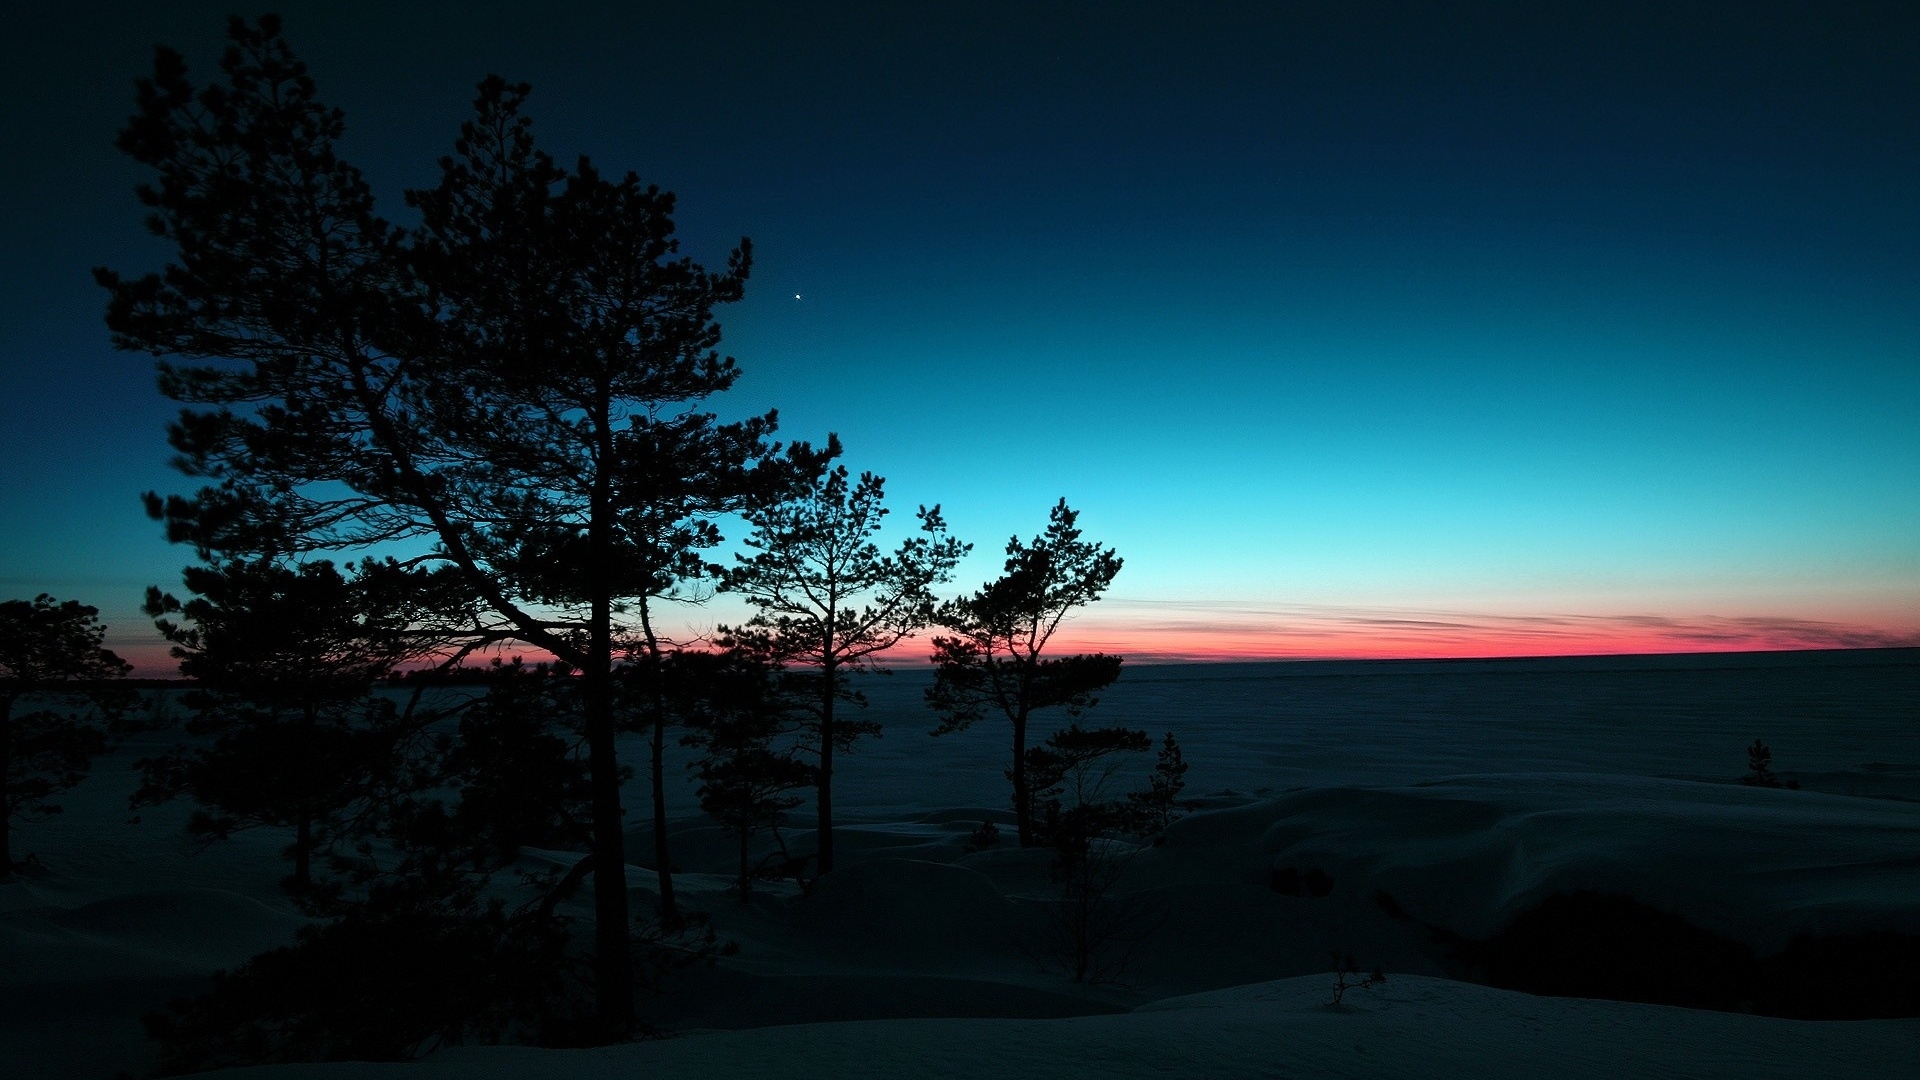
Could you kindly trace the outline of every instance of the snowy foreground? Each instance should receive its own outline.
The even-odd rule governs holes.
[[[696,818],[677,830],[680,893],[740,949],[714,968],[685,974],[645,1011],[679,1037],[591,1051],[454,1046],[415,1064],[283,1066],[223,1072],[232,1078],[993,1077],[1894,1077],[1920,1075],[1920,1019],[1813,1021],[1505,991],[1482,986],[1460,942],[1489,939],[1556,892],[1624,895],[1768,957],[1804,934],[1920,933],[1920,803],[1896,796],[1919,775],[1911,702],[1896,695],[1879,714],[1847,725],[1820,716],[1759,731],[1737,701],[1724,731],[1707,705],[1632,756],[1582,721],[1554,744],[1550,722],[1425,730],[1418,761],[1354,717],[1257,727],[1271,687],[1237,698],[1214,684],[1182,726],[1197,806],[1155,845],[1120,851],[1111,914],[1125,948],[1108,951],[1114,981],[1089,989],[1061,975],[1048,903],[1057,894],[1045,852],[965,848],[980,820],[1008,821],[992,797],[997,735],[946,745],[894,730],[855,767],[840,869],[802,897],[791,884],[770,885],[746,905],[728,892],[729,842]],[[279,837],[254,833],[194,855],[177,839],[184,806],[126,821],[126,764],[147,749],[135,745],[101,764],[58,819],[20,832],[20,849],[42,853],[44,871],[0,887],[0,1075],[12,1080],[140,1074],[151,1066],[138,1015],[194,988],[207,973],[288,941],[301,919],[277,892]],[[1787,768],[1804,761],[1809,791],[1762,790],[1732,783],[1743,744],[1765,734]],[[1385,986],[1347,991],[1342,1007],[1329,1008],[1333,951],[1388,973]],[[1332,762],[1344,729],[1357,769],[1275,769],[1272,758]],[[1690,778],[1668,762],[1692,760],[1694,743],[1727,751]],[[636,911],[652,906],[654,874],[630,867]],[[1174,700],[1176,688],[1147,681],[1133,702]],[[1129,717],[1117,691],[1109,722],[1158,723]],[[1506,745],[1510,768],[1487,771]],[[1278,775],[1262,792],[1247,780]]]
[[[1709,1078],[1908,1076],[1920,1047],[1920,1021],[1875,1021],[1817,1024],[1602,1001],[1536,997],[1432,978],[1406,975],[1334,1012],[1326,1006],[1327,980],[1307,976],[1163,1000],[1124,1014],[1047,1020],[931,1019],[809,1024],[705,1034],[599,1050],[543,1051],[518,1048],[452,1049],[416,1065],[291,1066],[228,1071],[223,1077],[297,1080],[419,1080],[662,1077],[812,1078],[989,1077],[1103,1080],[1140,1077],[1277,1078],[1563,1077],[1612,1080],[1625,1076]]]

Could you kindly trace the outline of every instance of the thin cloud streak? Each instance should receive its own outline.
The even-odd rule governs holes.
[[[1375,659],[1902,647],[1920,647],[1920,626],[1890,626],[1776,615],[1512,614],[1317,605],[1277,605],[1230,601],[1209,602],[1120,600],[1063,627],[1057,642],[1060,649],[1110,651],[1138,660]]]

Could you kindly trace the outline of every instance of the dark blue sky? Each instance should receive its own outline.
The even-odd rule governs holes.
[[[721,408],[742,413],[777,405],[793,437],[841,432],[853,466],[887,474],[896,507],[938,501],[978,551],[960,585],[988,575],[1007,534],[1036,532],[1061,494],[1128,560],[1110,600],[1075,628],[1082,639],[1136,655],[1399,655],[1920,642],[1920,11],[1911,4],[1408,4],[570,5],[537,21],[522,4],[282,4],[290,39],[351,124],[347,148],[401,220],[400,190],[429,184],[482,74],[530,80],[541,141],[563,161],[582,151],[677,192],[687,250],[715,262],[744,233],[759,257],[747,300],[722,316],[746,377]],[[178,3],[49,8],[5,18],[0,311],[0,595],[50,591],[102,606],[123,645],[150,638],[132,612],[146,583],[172,584],[183,559],[139,513],[138,491],[175,489],[149,360],[108,349],[89,266],[149,270],[167,254],[143,236],[131,188],[142,176],[110,147],[156,41],[182,49],[203,77],[214,69],[225,7]]]

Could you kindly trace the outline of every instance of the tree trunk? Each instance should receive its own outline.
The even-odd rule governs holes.
[[[666,709],[658,684],[658,661],[655,657],[655,698],[650,750],[650,771],[653,817],[653,833],[660,903],[659,913],[662,920],[669,925],[677,924],[679,918],[673,883],[673,875],[667,817],[664,761],[666,726]]]
[[[831,787],[833,769],[835,688],[836,668],[830,655],[822,667],[823,681],[820,727],[820,760],[817,778],[817,874],[825,874],[833,869],[834,860]]]
[[[593,868],[593,856],[589,854],[576,861],[541,901],[537,909],[540,919],[551,919],[559,903],[571,897],[577,889],[579,883]]]
[[[297,816],[293,881],[296,890],[303,893],[310,889],[312,883],[310,866],[312,843],[312,816],[307,803],[303,800],[297,810]]]
[[[750,830],[743,827],[740,831],[740,873],[739,884],[741,899],[744,904],[749,898],[749,894],[751,878],[750,861]]]
[[[638,610],[646,646],[645,657],[649,666],[648,679],[652,721],[650,739],[650,783],[653,820],[654,857],[659,893],[659,914],[662,921],[671,926],[679,921],[673,885],[670,843],[667,828],[664,758],[667,709],[663,682],[662,651],[651,621],[650,607],[646,598],[642,596]]]
[[[1021,847],[1029,847],[1035,843],[1032,822],[1024,753],[1026,738],[1027,719],[1023,712],[1013,717],[1013,788],[1018,842]]]
[[[306,893],[312,885],[311,866],[312,834],[312,806],[310,798],[303,793],[295,807],[296,824],[293,882],[296,892]],[[316,708],[309,703],[301,714],[301,735],[306,752],[311,753],[315,747]],[[307,786],[304,780],[302,786]]]
[[[610,593],[613,513],[611,507],[612,485],[608,462],[613,460],[609,386],[602,382],[594,414],[599,467],[594,474],[588,523],[588,579],[591,583],[588,661],[583,671],[585,737],[588,744],[591,793],[595,915],[595,1005],[600,1037],[607,1041],[623,1041],[631,1035],[634,1021],[630,915],[625,872],[626,866],[612,687],[612,597]]]
[[[633,1018],[633,989],[623,833],[611,692],[610,605],[603,595],[595,598],[589,664],[583,675],[586,737],[588,742],[592,805],[592,854],[594,862],[596,1014],[602,1039],[623,1040],[631,1033]]]
[[[13,694],[0,699],[0,882],[11,877],[13,864],[10,845],[11,807],[9,780],[11,769],[11,709],[15,700]]]

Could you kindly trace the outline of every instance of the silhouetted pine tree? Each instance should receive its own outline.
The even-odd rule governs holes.
[[[136,762],[144,781],[130,801],[134,809],[186,795],[199,804],[186,828],[205,843],[225,839],[237,831],[266,825],[292,829],[290,890],[303,895],[315,886],[313,859],[329,850],[354,819],[401,780],[402,743],[421,721],[371,690],[400,663],[433,653],[441,643],[415,628],[433,603],[435,586],[449,583],[390,563],[367,563],[349,577],[323,559],[292,567],[262,558],[186,568],[182,579],[194,596],[185,602],[151,587],[145,604],[185,675],[198,683],[186,700],[196,713],[184,726],[200,741]]]
[[[1071,815],[1074,825],[1067,831],[1085,837],[1113,831],[1131,831],[1131,797],[1112,798],[1106,791],[1121,765],[1118,755],[1144,752],[1152,746],[1145,731],[1117,727],[1082,729],[1077,723],[1049,736],[1042,744],[1027,749],[1025,771],[1034,831],[1038,839],[1058,844],[1062,838],[1063,813]]]
[[[281,36],[278,18],[230,22],[223,83],[194,88],[179,54],[162,49],[118,146],[158,174],[139,190],[153,234],[175,246],[174,264],[135,280],[96,270],[111,295],[106,318],[118,347],[184,358],[189,366],[161,365],[162,391],[191,406],[169,432],[183,469],[210,482],[192,498],[148,499],[175,539],[231,554],[355,549],[409,542],[459,577],[470,607],[458,648],[521,641],[578,669],[591,780],[595,880],[599,1011],[605,1038],[622,1038],[632,1024],[632,968],[611,670],[631,637],[651,663],[662,652],[651,611],[658,600],[693,597],[712,568],[699,554],[720,541],[714,521],[786,474],[754,467],[773,458],[773,414],[726,425],[698,406],[738,378],[733,360],[719,356],[714,307],[741,298],[750,260],[744,239],[718,274],[677,253],[672,196],[629,175],[609,179],[584,158],[569,171],[536,149],[522,106],[529,88],[488,77],[434,187],[407,193],[420,225],[400,230],[378,216],[367,180],[336,153],[345,119],[317,99],[313,81]],[[655,839],[663,915],[675,913],[660,764],[666,715],[654,712]]]
[[[804,705],[782,689],[783,674],[765,658],[738,649],[721,653],[679,652],[670,659],[669,669],[675,711],[689,731],[680,741],[702,753],[689,767],[695,770],[702,809],[739,842],[738,886],[742,901],[748,899],[755,868],[752,858],[752,838],[761,831],[773,834],[783,862],[791,858],[778,831],[789,811],[804,800],[790,792],[816,784],[816,769],[799,758],[795,738],[805,725]]]
[[[135,696],[115,684],[131,667],[102,645],[105,628],[98,623],[96,608],[39,594],[31,601],[13,600],[0,603],[0,880],[9,877],[15,868],[11,838],[13,820],[35,821],[63,810],[53,797],[79,784],[89,772],[93,759],[108,747],[110,724],[130,707]],[[14,711],[23,698],[40,706],[16,715]]]
[[[836,752],[851,750],[858,737],[880,733],[877,723],[836,716],[839,702],[864,708],[865,698],[847,686],[846,673],[868,670],[887,673],[870,658],[895,646],[931,622],[936,601],[931,588],[948,580],[955,565],[970,547],[947,535],[939,506],[918,508],[919,533],[885,556],[874,542],[886,515],[883,478],[866,472],[853,484],[844,465],[824,472],[777,503],[752,507],[744,514],[753,528],[744,541],[754,554],[741,556],[725,580],[725,588],[740,593],[757,611],[744,627],[721,629],[727,637],[781,663],[802,665],[812,671],[812,750],[817,756],[816,780],[818,868],[822,874],[834,869],[832,782]],[[838,451],[837,441],[829,441],[829,453]]]
[[[1129,792],[1127,796],[1136,831],[1146,834],[1162,832],[1174,819],[1177,799],[1184,786],[1188,766],[1173,733],[1165,733],[1147,789]]]
[[[468,848],[467,861],[476,872],[487,873],[512,864],[526,846],[568,852],[592,851],[592,786],[577,673],[562,665],[524,665],[519,659],[490,669],[485,697],[460,710],[456,733],[437,735],[435,780],[414,802],[440,812],[449,805],[431,793],[443,790],[457,793],[445,831],[455,847]],[[403,850],[429,852],[437,846],[430,834],[416,834],[399,845]],[[622,782],[631,776],[631,768],[622,768]],[[591,862],[590,853],[575,864]]]
[[[1100,599],[1123,564],[1113,550],[1082,539],[1076,516],[1063,499],[1052,510],[1046,532],[1024,544],[1017,536],[1009,540],[1004,574],[971,595],[942,605],[935,620],[952,635],[934,637],[935,684],[926,691],[928,705],[943,715],[935,736],[963,729],[991,713],[1008,719],[1012,735],[1011,781],[1019,839],[1024,847],[1041,841],[1034,825],[1028,775],[1027,734],[1034,712],[1058,707],[1074,718],[1097,703],[1099,693],[1119,676],[1122,659],[1108,654],[1044,655],[1053,636],[1070,613]]]
[[[1749,786],[1799,789],[1798,781],[1783,782],[1772,770],[1772,750],[1762,741],[1757,739],[1748,749],[1749,765],[1749,773],[1742,777],[1742,783]]]

